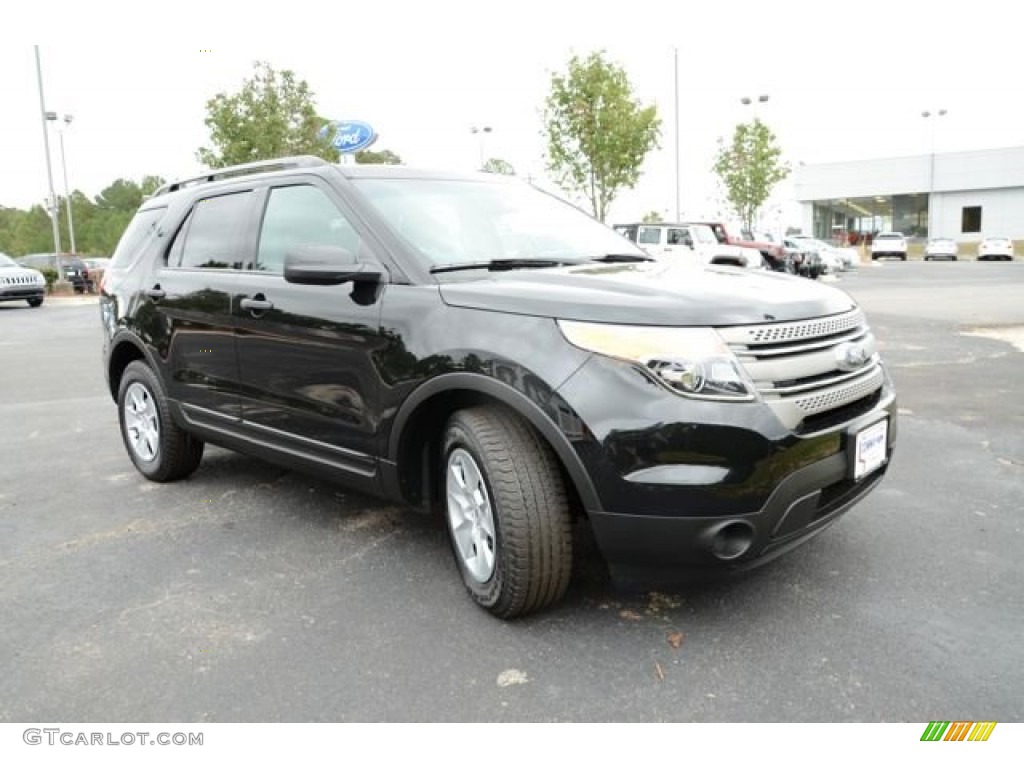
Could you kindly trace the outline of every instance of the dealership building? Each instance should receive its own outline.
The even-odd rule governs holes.
[[[794,172],[795,193],[802,209],[802,230],[823,239],[852,234],[868,235],[882,231],[899,231],[910,237],[951,237],[960,242],[975,242],[984,237],[995,236],[1024,239],[1024,147],[1008,148],[800,166]]]

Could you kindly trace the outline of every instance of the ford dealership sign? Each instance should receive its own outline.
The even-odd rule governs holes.
[[[322,138],[331,137],[332,145],[342,153],[353,153],[366,148],[373,144],[377,137],[373,128],[366,122],[351,120],[346,121],[334,121],[323,127],[319,133]]]

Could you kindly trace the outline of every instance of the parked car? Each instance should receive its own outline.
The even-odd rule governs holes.
[[[112,259],[103,257],[89,257],[81,259],[89,270],[97,270],[102,271],[107,270]]]
[[[758,251],[761,255],[766,267],[775,271],[786,271],[786,259],[785,248],[781,245],[773,242],[765,237],[756,238],[747,232],[742,232],[740,237],[730,233],[722,222],[694,222],[709,226],[720,244],[727,245],[733,245]]]
[[[803,235],[792,235],[793,240],[806,243],[824,257],[830,264],[835,263],[838,271],[847,271],[858,267],[860,258],[857,249],[846,246],[835,246],[818,239]]]
[[[907,241],[903,234],[899,232],[881,232],[874,236],[871,245],[871,252],[872,260],[876,260],[880,258],[897,258],[903,261],[907,260]]]
[[[764,265],[762,257],[758,251],[729,244],[721,244],[711,228],[703,224],[681,223],[635,223],[615,225],[615,230],[656,258],[681,260],[689,263],[739,267],[749,269],[762,269]]]
[[[951,238],[937,237],[928,240],[925,248],[924,257],[924,261],[937,260],[949,260],[956,261],[958,257],[958,244]]]
[[[43,274],[37,270],[23,266],[6,254],[0,253],[0,302],[24,300],[32,307],[38,307],[42,305],[45,297],[46,284]]]
[[[56,270],[66,280],[71,283],[76,293],[92,293],[95,289],[90,277],[88,268],[82,259],[75,256],[64,254],[41,253],[26,255],[19,260],[22,265],[38,269],[48,268]]]
[[[978,260],[1012,260],[1014,256],[1014,248],[1012,239],[1001,237],[985,237],[978,246]]]
[[[801,254],[797,258],[797,262],[805,272],[815,270],[822,274],[834,274],[843,270],[843,262],[841,258],[828,250],[809,242],[788,237],[782,242],[795,253]]]
[[[119,243],[100,295],[104,369],[128,456],[142,475],[158,483],[183,478],[197,470],[208,441],[443,515],[460,577],[475,603],[503,618],[538,610],[561,598],[573,568],[573,525],[588,524],[604,557],[614,565],[669,565],[711,573],[744,569],[774,558],[821,532],[876,487],[886,472],[897,431],[896,395],[867,320],[851,296],[827,286],[776,274],[657,261],[593,218],[518,179],[497,174],[424,172],[401,166],[338,166],[305,156],[224,169],[163,186],[143,203]]]

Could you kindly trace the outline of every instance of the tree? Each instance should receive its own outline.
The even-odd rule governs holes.
[[[485,172],[507,175],[515,175],[514,167],[508,162],[500,158],[489,158],[480,169]]]
[[[320,130],[327,121],[317,114],[313,94],[305,80],[299,80],[291,70],[276,72],[267,62],[256,62],[254,76],[245,80],[240,91],[234,94],[219,93],[206,103],[207,116],[205,120],[213,148],[202,147],[196,153],[199,161],[213,168],[292,155],[315,155],[333,162],[338,160],[338,153],[327,136],[321,137]]]
[[[375,164],[398,165],[402,164],[402,158],[390,150],[386,149],[378,152],[370,150],[363,150],[355,152],[355,162],[358,164]]]
[[[605,60],[603,52],[596,52],[583,59],[575,55],[569,62],[567,74],[553,74],[544,114],[544,132],[547,143],[548,167],[564,190],[573,194],[583,193],[589,201],[594,215],[603,222],[611,204],[621,189],[634,187],[639,179],[641,165],[650,150],[659,146],[660,122],[655,106],[644,107],[634,98],[625,70]]]
[[[645,214],[642,218],[642,222],[646,224],[661,223],[663,220],[662,215],[657,211],[652,210]]]
[[[719,149],[713,168],[725,189],[727,199],[746,230],[752,230],[759,210],[770,195],[772,188],[789,174],[789,166],[781,160],[781,149],[778,145],[775,134],[756,117],[752,122],[736,125],[730,145],[726,145],[723,139],[719,139]]]

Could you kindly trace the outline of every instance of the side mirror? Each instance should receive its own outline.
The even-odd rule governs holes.
[[[358,262],[355,254],[340,246],[324,245],[303,245],[286,254],[284,262],[284,279],[290,283],[313,285],[336,285],[349,282],[362,283],[378,283],[382,277],[382,271],[375,265]]]

